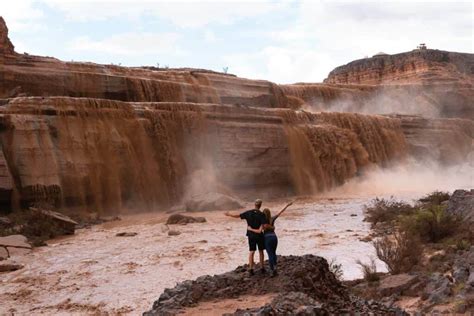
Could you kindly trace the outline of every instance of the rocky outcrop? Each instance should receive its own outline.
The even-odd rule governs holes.
[[[203,217],[194,217],[181,214],[173,214],[168,217],[168,218],[166,222],[167,225],[176,224],[185,225],[191,223],[203,223],[207,220]]]
[[[236,315],[244,315],[245,312],[258,315],[279,315],[294,314],[295,310],[319,311],[323,314],[341,314],[353,312],[360,313],[395,314],[402,311],[389,308],[375,302],[368,302],[351,295],[329,270],[328,262],[323,258],[311,255],[306,255],[301,257],[293,256],[279,257],[279,275],[274,277],[258,274],[250,277],[246,270],[246,266],[242,266],[233,271],[213,276],[203,276],[193,281],[186,281],[179,284],[174,288],[165,290],[160,296],[158,300],[154,302],[152,310],[144,313],[144,315],[172,315],[178,313],[188,307],[196,306],[202,302],[219,299],[236,298],[245,295],[261,295],[271,293],[279,294],[270,305],[247,311],[236,311]],[[311,313],[302,315],[312,315]]]
[[[446,212],[459,217],[466,221],[474,222],[474,189],[469,190],[455,190],[449,200]]]
[[[445,82],[458,81],[462,78],[469,78],[470,81],[474,72],[474,54],[460,53],[428,49],[423,50],[415,50],[403,53],[391,55],[385,54],[357,60],[336,68],[328,74],[328,78],[324,80],[325,83],[344,84],[372,84],[393,83],[438,82],[442,81]]]
[[[2,55],[13,54],[14,52],[14,47],[10,40],[8,36],[8,29],[4,20],[0,15],[0,56]]]
[[[40,209],[32,207],[31,206],[30,210],[37,213],[40,217],[44,217],[47,220],[52,222],[56,226],[57,230],[56,235],[69,235],[74,234],[76,227],[78,223],[67,216],[63,214],[53,211],[45,209]]]
[[[354,61],[346,65],[338,67],[332,71],[324,82],[328,84],[344,85],[371,85],[371,87],[364,87],[365,90],[372,90],[373,93],[363,95],[369,102],[348,102],[343,99],[339,103],[336,99],[335,104],[329,104],[329,108],[336,106],[357,109],[361,109],[357,112],[381,113],[420,114],[432,117],[456,117],[474,119],[474,54],[459,53],[435,50],[414,50],[414,51],[393,55],[383,55]]]

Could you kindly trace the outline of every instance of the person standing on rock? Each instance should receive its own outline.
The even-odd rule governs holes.
[[[262,230],[260,229],[262,225],[267,223],[266,218],[264,214],[260,209],[262,205],[262,200],[258,199],[255,202],[255,208],[244,212],[239,214],[231,214],[230,212],[226,212],[225,215],[230,217],[244,219],[246,220],[248,227],[257,230],[261,230],[258,232],[247,230],[246,236],[248,237],[249,253],[249,272],[252,276],[254,273],[254,257],[256,249],[258,248],[259,252],[260,265],[262,273],[265,273],[264,262],[264,254],[265,244]]]
[[[249,226],[247,230],[257,233],[261,233],[263,230],[264,236],[265,248],[267,252],[268,256],[269,265],[272,272],[272,276],[277,276],[277,258],[276,251],[278,243],[278,239],[275,230],[275,221],[287,208],[293,204],[293,202],[290,202],[275,216],[272,217],[269,208],[264,208],[263,212],[266,218],[265,222],[262,226],[257,229],[255,229]]]

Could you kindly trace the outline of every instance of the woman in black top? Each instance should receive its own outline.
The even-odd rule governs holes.
[[[264,236],[265,248],[268,255],[268,259],[271,271],[273,276],[277,275],[276,264],[277,266],[277,258],[276,251],[278,243],[278,239],[275,230],[275,221],[287,208],[293,204],[293,202],[289,202],[276,216],[271,217],[270,209],[266,208],[262,211],[265,215],[267,223],[262,225],[259,229],[254,229],[249,226],[247,229],[256,233],[262,233],[263,231]]]

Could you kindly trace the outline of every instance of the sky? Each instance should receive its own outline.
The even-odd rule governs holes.
[[[274,1],[153,1],[131,0],[112,1],[46,0],[0,0],[0,15],[6,20],[11,39],[17,51],[36,55],[51,56],[67,61],[86,61],[127,66],[194,67],[221,71],[228,66],[228,72],[245,78],[264,79],[279,83],[310,82],[321,82],[333,68],[381,52],[392,54],[413,50],[420,43],[426,43],[428,48],[473,53],[473,2],[441,1],[418,2],[410,1],[298,1],[294,0]]]

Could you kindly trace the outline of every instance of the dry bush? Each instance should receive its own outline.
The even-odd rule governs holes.
[[[333,257],[329,263],[328,262],[329,268],[329,269],[335,276],[339,281],[342,281],[343,275],[342,264],[337,263],[336,259],[334,258]]]
[[[364,280],[370,283],[371,282],[375,282],[380,280],[380,276],[378,275],[375,260],[374,258],[370,258],[370,263],[364,263],[359,260],[355,262],[360,266],[364,276]]]
[[[425,204],[436,205],[441,205],[441,203],[450,199],[450,195],[448,192],[438,191],[434,191],[419,199],[418,201]]]
[[[373,243],[376,250],[377,257],[386,264],[387,268],[391,274],[396,274],[409,271],[414,266],[419,263],[421,257],[420,254],[422,253],[421,244],[418,237],[408,232],[398,232],[391,236],[385,236]]]
[[[411,214],[415,209],[414,207],[409,204],[402,201],[397,201],[392,198],[390,200],[375,198],[377,199],[372,200],[371,204],[364,206],[366,215],[365,220],[371,223],[373,228],[377,223],[391,222],[398,218],[398,216]]]

